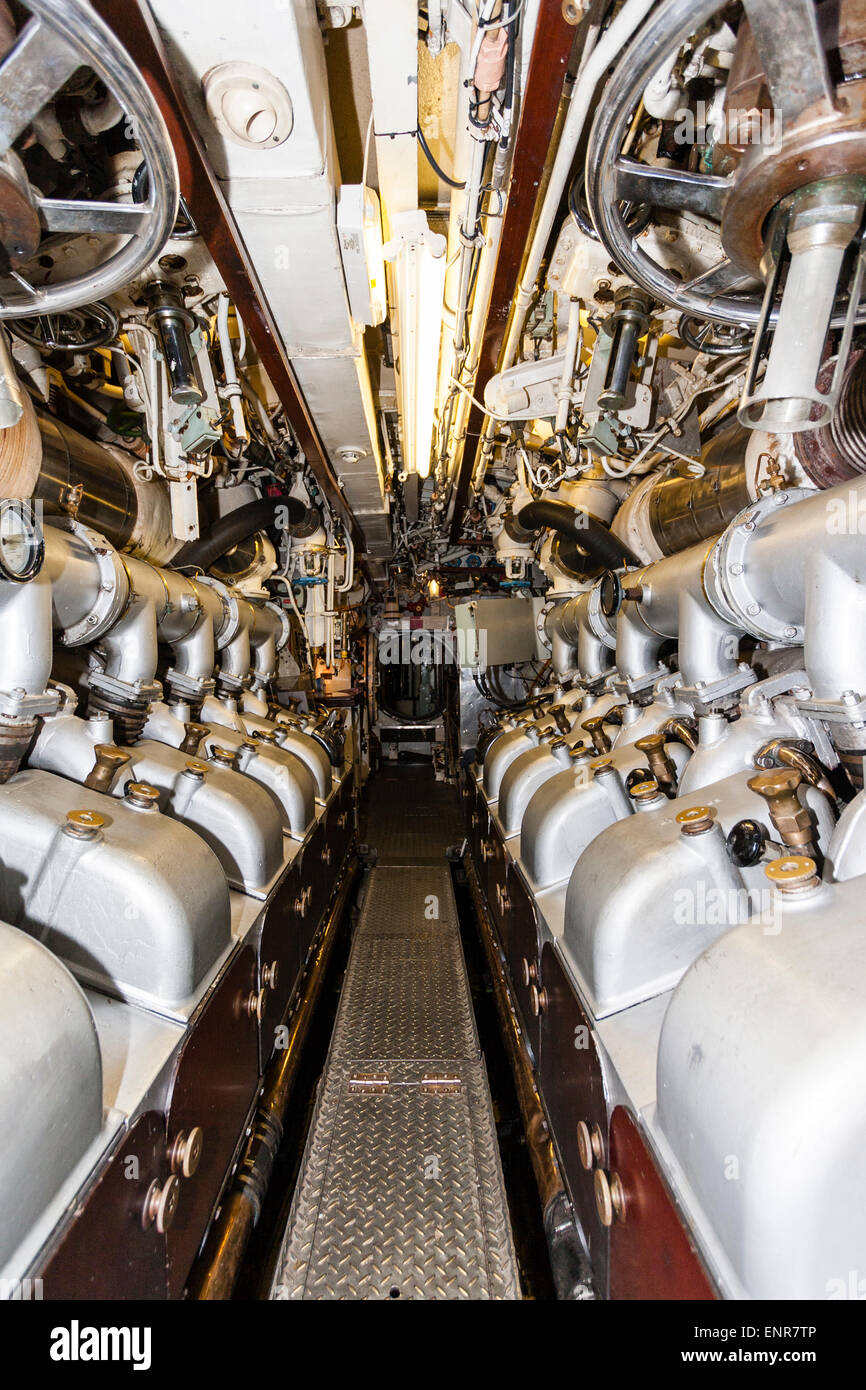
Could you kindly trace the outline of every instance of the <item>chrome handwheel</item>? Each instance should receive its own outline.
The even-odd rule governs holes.
[[[137,66],[86,0],[25,0],[32,15],[0,63],[0,232],[7,262],[0,271],[0,320],[55,314],[102,300],[135,279],[155,258],[172,232],[178,209],[178,174],[169,135],[159,110]],[[148,171],[147,197],[143,202],[105,202],[41,197],[30,183],[13,146],[52,98],[80,66],[93,70],[126,114]],[[57,284],[41,286],[29,283],[21,268],[37,251],[44,233],[124,237],[126,243],[95,268]]]
[[[761,317],[763,295],[744,292],[761,274],[764,229],[770,213],[795,191],[825,177],[866,172],[866,136],[858,125],[857,102],[840,101],[831,77],[813,0],[744,0],[744,7],[776,116],[780,119],[782,138],[773,150],[749,147],[735,171],[725,176],[654,167],[621,154],[633,117],[650,79],[722,8],[718,0],[663,0],[629,47],[609,81],[589,138],[586,163],[586,192],[593,223],[610,256],[641,287],[658,300],[676,306],[685,314],[723,324],[755,327]],[[685,284],[647,255],[620,211],[624,203],[649,204],[660,210],[694,213],[720,222],[726,257],[701,276]],[[833,321],[844,322],[844,312]]]

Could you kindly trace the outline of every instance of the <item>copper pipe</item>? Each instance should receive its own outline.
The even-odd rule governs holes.
[[[220,1212],[209,1233],[203,1251],[194,1265],[189,1282],[189,1297],[203,1302],[230,1299],[252,1232],[256,1226],[272,1174],[308,1033],[320,998],[340,926],[355,886],[360,861],[353,853],[340,878],[332,906],[320,931],[308,964],[300,998],[288,1024],[288,1042],[268,1068],[248,1142],[232,1186],[220,1203]]]

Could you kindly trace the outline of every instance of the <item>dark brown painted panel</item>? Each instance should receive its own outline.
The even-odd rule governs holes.
[[[541,1023],[540,1063],[540,1089],[571,1197],[589,1248],[599,1293],[603,1293],[606,1285],[609,1242],[607,1232],[599,1220],[594,1195],[594,1169],[586,1170],[581,1161],[578,1148],[578,1124],[582,1121],[591,1133],[596,1125],[604,1144],[607,1137],[607,1109],[601,1063],[589,1019],[584,1011],[552,946],[546,942],[541,955],[541,978],[547,1000]]]
[[[712,1300],[717,1296],[671,1197],[633,1117],[624,1107],[618,1106],[613,1113],[610,1130],[610,1172],[619,1175],[625,1200],[624,1219],[615,1220],[611,1228],[610,1276],[610,1298],[624,1300]]]
[[[196,1020],[176,1063],[168,1115],[168,1143],[173,1143],[179,1133],[200,1125],[204,1134],[202,1157],[197,1173],[183,1181],[177,1216],[168,1233],[169,1297],[179,1297],[196,1253],[203,1238],[247,1119],[258,1085],[258,1020],[246,1007],[257,990],[257,960],[252,946],[246,945],[236,954]]]
[[[138,1299],[159,1301],[166,1297],[166,1242],[153,1223],[144,1228],[142,1216],[148,1191],[153,1181],[164,1183],[169,1174],[164,1116],[150,1111],[137,1120],[85,1198],[80,1210],[41,1272],[44,1300]]]
[[[513,862],[509,862],[505,878],[505,894],[506,918],[503,929],[503,942],[514,996],[534,1058],[538,1061],[540,1038],[540,1016],[533,1011],[533,986],[538,986],[540,971],[536,913],[532,897]]]

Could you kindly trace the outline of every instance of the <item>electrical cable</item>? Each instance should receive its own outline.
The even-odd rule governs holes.
[[[453,189],[460,191],[466,189],[466,181],[458,181],[443,171],[430,150],[419,124],[416,131],[420,146],[428,162],[440,180]]]

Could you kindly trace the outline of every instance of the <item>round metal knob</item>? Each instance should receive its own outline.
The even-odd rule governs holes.
[[[535,962],[530,962],[525,956],[521,962],[521,969],[522,981],[525,988],[529,988],[538,978],[538,970]]]
[[[267,991],[264,989],[250,993],[246,1001],[246,1011],[249,1017],[261,1022],[264,1013]]]
[[[577,1125],[577,1136],[578,1154],[581,1165],[587,1171],[591,1171],[594,1165],[594,1157],[590,1129],[585,1120],[580,1120]]]
[[[272,990],[276,989],[278,976],[278,961],[274,960],[262,968],[261,975],[263,984]]]
[[[162,1186],[155,1179],[151,1184],[146,1195],[142,1212],[142,1227],[147,1230],[153,1224],[159,1234],[166,1234],[175,1217],[180,1193],[180,1183],[177,1176],[171,1175]]]
[[[625,1220],[625,1199],[620,1177],[615,1173],[608,1174],[603,1168],[597,1168],[594,1177],[594,1193],[598,1215],[602,1226],[609,1228],[615,1220]]]
[[[530,989],[530,1006],[534,1017],[538,1017],[547,1009],[549,1001],[547,991],[540,985],[533,983]]]
[[[169,1161],[173,1173],[179,1173],[185,1178],[192,1178],[199,1166],[203,1149],[203,1130],[198,1126],[194,1126],[188,1134],[184,1131],[180,1131],[170,1148],[169,1155]]]

